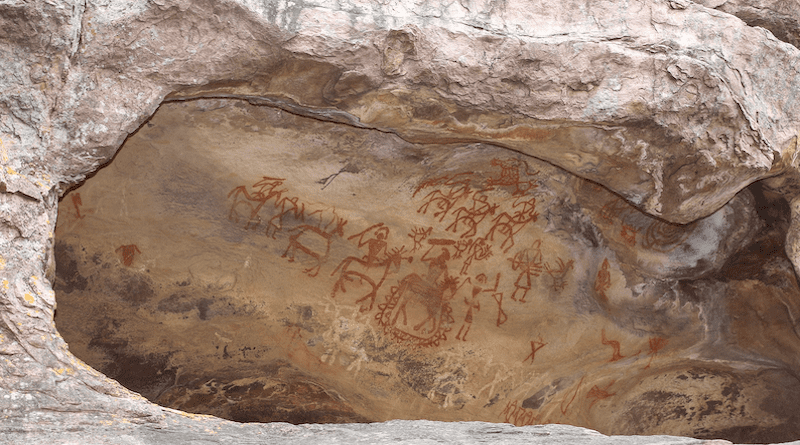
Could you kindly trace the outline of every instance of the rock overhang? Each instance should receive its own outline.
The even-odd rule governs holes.
[[[5,107],[11,111],[3,123],[3,179],[9,216],[3,219],[21,236],[5,240],[32,260],[13,253],[4,261],[12,274],[4,294],[33,306],[15,306],[18,316],[34,307],[44,312],[37,324],[52,335],[46,321],[54,303],[30,276],[48,276],[49,236],[55,223],[54,190],[78,181],[111,159],[124,140],[154,113],[162,101],[187,97],[234,96],[327,120],[388,131],[415,143],[488,143],[540,158],[609,187],[643,210],[672,222],[689,223],[716,211],[752,181],[780,175],[793,177],[791,157],[797,134],[791,91],[797,91],[797,49],[731,17],[687,2],[647,2],[641,9],[599,6],[583,12],[590,20],[528,5],[487,12],[479,4],[421,12],[397,3],[381,11],[370,5],[313,5],[178,2],[109,8],[64,3],[47,10],[18,10],[32,17],[56,17],[58,37],[21,50],[18,36],[7,34],[8,55],[26,63],[7,64]],[[778,75],[765,67],[786,66]],[[793,189],[780,184],[790,200]]]

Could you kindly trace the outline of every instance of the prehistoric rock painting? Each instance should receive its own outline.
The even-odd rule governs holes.
[[[589,409],[591,409],[594,405],[598,401],[615,395],[615,393],[609,393],[608,391],[611,386],[616,382],[613,380],[602,388],[595,385],[590,389],[586,396],[587,399],[591,398],[595,399],[590,403]]]
[[[487,283],[487,278],[485,274],[479,274],[476,278],[476,284],[472,286],[471,293],[471,298],[465,297],[464,302],[467,307],[467,312],[465,316],[464,321],[456,337],[457,340],[465,341],[468,333],[472,325],[473,319],[473,310],[478,311],[480,310],[480,303],[479,298],[482,293],[487,292],[492,293],[496,292],[499,284],[500,277],[500,273],[497,273],[494,285],[492,288],[485,288]],[[471,284],[471,279],[469,277],[463,284]]]
[[[121,254],[124,265],[129,267],[133,265],[134,258],[136,254],[141,254],[141,252],[135,244],[128,245],[123,245],[119,247],[114,251]]]
[[[247,230],[263,230],[263,234],[276,242],[284,243],[282,256],[290,262],[301,261],[306,267],[302,270],[311,277],[318,277],[325,264],[337,265],[326,275],[333,278],[330,297],[355,303],[361,312],[371,312],[377,308],[374,318],[386,334],[398,341],[416,346],[437,346],[447,339],[455,321],[454,311],[463,314],[463,321],[455,336],[456,340],[465,341],[481,305],[481,295],[490,294],[498,307],[495,324],[498,328],[507,321],[508,315],[503,309],[503,289],[513,284],[512,300],[523,302],[533,287],[532,279],[541,275],[544,266],[540,238],[529,246],[510,253],[518,244],[519,233],[527,226],[537,221],[536,198],[530,194],[538,188],[537,171],[533,171],[524,160],[510,159],[492,159],[489,165],[493,170],[488,176],[470,172],[455,173],[421,181],[411,196],[421,201],[416,208],[417,213],[431,217],[430,225],[413,227],[407,234],[412,247],[397,242],[391,228],[383,222],[375,222],[357,233],[347,236],[344,232],[347,221],[333,208],[307,202],[294,195],[284,178],[266,175],[249,187],[242,185],[233,188],[229,193],[228,219],[243,226]],[[495,273],[492,285],[485,270],[471,272],[491,257],[508,253],[515,282],[501,281],[502,272]],[[557,292],[566,287],[566,278],[574,263],[558,257],[554,269],[547,264],[547,272],[552,280],[552,288]],[[363,253],[336,258],[332,245],[348,242]],[[461,293],[465,307],[452,307],[452,301]],[[416,261],[414,252],[425,251]]]
[[[309,276],[314,277],[318,274],[321,267],[327,260],[330,250],[332,238],[335,236],[344,237],[344,226],[347,222],[338,217],[333,210],[333,218],[324,226],[303,224],[294,227],[287,232],[292,233],[288,238],[288,245],[282,257],[287,258],[289,262],[294,262],[296,254],[298,250],[314,261],[315,265],[304,270]]]
[[[544,343],[541,335],[538,340],[534,340],[530,341],[531,353],[527,356],[523,362],[529,360],[533,364],[535,359],[536,353],[545,346],[548,344]]]
[[[540,416],[535,415],[534,411],[520,406],[516,400],[512,401],[509,401],[500,415],[501,419],[506,423],[510,423],[516,426],[534,425],[539,423]]]
[[[282,256],[290,262],[295,262],[300,252],[302,262],[308,266],[303,271],[313,278],[318,275],[322,266],[327,262],[333,239],[344,237],[344,228],[348,221],[338,215],[335,208],[322,205],[309,205],[296,196],[288,196],[289,188],[282,188],[287,179],[265,176],[260,180],[253,184],[249,193],[246,185],[237,186],[228,193],[228,198],[233,200],[228,213],[228,219],[237,223],[246,219],[244,230],[255,230],[263,227],[265,235],[275,240],[278,234],[283,234],[287,244]]]
[[[145,387],[131,387],[145,394],[162,394],[149,383],[188,389],[195,376],[206,382],[235,373],[242,380],[229,390],[222,382],[210,403],[199,389],[171,407],[215,414],[211,402],[228,400],[232,411],[260,413],[254,420],[278,420],[266,406],[241,407],[256,393],[274,402],[283,393],[288,407],[309,410],[298,422],[333,418],[320,411],[317,395],[332,394],[369,422],[410,415],[443,420],[491,420],[524,425],[547,422],[575,423],[593,428],[642,423],[625,413],[658,418],[636,404],[642,394],[688,383],[679,378],[663,379],[664,370],[683,367],[686,350],[704,337],[701,313],[723,313],[725,304],[740,306],[741,316],[731,320],[732,331],[755,303],[752,298],[735,298],[736,279],[719,286],[705,286],[718,278],[701,251],[740,249],[734,241],[714,244],[708,237],[735,225],[747,226],[745,202],[691,226],[676,226],[644,214],[603,187],[585,181],[544,162],[486,144],[413,145],[382,133],[346,128],[262,106],[251,116],[216,100],[165,103],[159,113],[171,107],[201,109],[136,133],[150,139],[114,159],[119,166],[105,169],[63,199],[59,207],[60,233],[55,249],[60,328],[74,349],[84,348],[92,366],[136,370]],[[146,374],[134,360],[118,360],[121,353],[160,359]],[[248,129],[247,138],[212,131],[212,121]],[[180,150],[163,144],[164,134],[176,132],[180,122],[192,123],[179,136]],[[713,273],[685,271],[695,262]],[[690,384],[697,397],[715,393]],[[744,284],[754,293],[766,293],[751,280]],[[108,226],[119,241],[108,248]],[[659,381],[646,388],[637,384],[651,378]],[[32,300],[45,295],[26,289]],[[787,293],[791,316],[798,313]],[[77,344],[88,337],[94,345]]]
[[[80,193],[76,192],[72,195],[71,200],[75,210],[77,219],[82,219],[86,215],[81,215],[80,211],[80,207],[82,204]]]
[[[649,369],[652,363],[652,361],[656,354],[667,345],[668,342],[669,341],[661,337],[654,337],[649,339],[649,350],[647,354],[650,358],[647,365],[644,369]]]
[[[385,303],[379,304],[379,314],[375,316],[380,325],[384,327],[384,332],[401,341],[408,342],[415,346],[438,346],[442,340],[446,340],[454,320],[450,303],[458,290],[458,279],[450,275],[448,268],[448,262],[451,258],[448,247],[454,242],[448,240],[428,239],[432,247],[419,259],[428,265],[427,273],[420,275],[412,273],[403,277],[397,285],[392,287],[391,292]]]
[[[520,272],[514,284],[515,290],[511,295],[511,299],[520,302],[526,302],[525,298],[532,287],[532,277],[538,277],[543,269],[542,265],[541,240],[537,239],[532,244],[530,248],[517,252],[514,257],[507,260],[511,261],[512,270]]]
[[[379,223],[357,234],[350,236],[348,240],[358,239],[358,248],[366,246],[367,250],[366,254],[360,258],[352,256],[343,259],[330,275],[338,277],[333,287],[331,297],[336,297],[337,292],[346,293],[348,286],[355,288],[357,293],[361,288],[366,288],[366,292],[355,301],[358,305],[362,303],[361,312],[372,311],[378,293],[389,275],[398,271],[403,260],[405,260],[410,264],[413,260],[413,256],[404,256],[405,246],[398,248],[387,249],[387,238],[389,234],[389,228]],[[357,279],[359,283],[354,283]]]
[[[432,233],[433,228],[430,227],[426,229],[416,227],[407,235],[413,240],[413,244],[411,252],[415,252],[423,246],[422,242]]]
[[[599,221],[616,228],[616,234],[622,242],[631,247],[638,245],[646,249],[664,253],[672,251],[689,237],[692,227],[696,224],[691,224],[684,226],[667,222],[650,217],[646,215],[622,199],[614,197],[603,205],[598,212]]]
[[[514,187],[513,195],[523,195],[527,193],[532,189],[538,187],[538,184],[534,181],[527,179],[538,174],[538,171],[532,172],[528,164],[520,159],[506,159],[508,160],[494,159],[490,162],[492,166],[499,166],[501,169],[500,176],[496,178],[489,178],[486,183],[491,187],[498,185]]]
[[[544,269],[551,277],[553,281],[552,287],[554,291],[559,292],[565,288],[567,284],[567,277],[569,270],[573,269],[574,261],[570,260],[565,263],[559,256],[556,260],[557,268],[551,268],[548,262],[544,264]]]
[[[497,315],[496,326],[499,327],[507,321],[508,317],[502,307],[503,297],[503,293],[496,293],[492,295],[498,306],[498,311]]]
[[[616,361],[621,359],[625,357],[620,352],[621,347],[619,342],[615,340],[610,340],[606,338],[605,329],[601,330],[601,341],[603,345],[607,345],[613,347],[613,351],[612,358],[608,361],[611,362]]]
[[[595,292],[599,298],[603,302],[608,302],[608,297],[606,293],[611,287],[611,277],[609,269],[609,263],[607,258],[603,260],[601,268],[598,272],[595,280],[594,287]]]
[[[580,380],[575,386],[574,390],[568,391],[564,396],[561,402],[560,406],[560,410],[562,415],[566,415],[570,407],[574,401],[583,383],[585,376],[583,376]]]

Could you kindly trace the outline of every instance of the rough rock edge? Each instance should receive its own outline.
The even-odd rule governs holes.
[[[176,418],[78,362],[68,351],[52,325],[55,302],[47,277],[52,266],[52,235],[56,213],[56,195],[111,159],[126,137],[145,121],[170,92],[231,77],[231,71],[247,65],[246,61],[227,70],[231,59],[216,60],[214,77],[162,75],[160,67],[141,73],[149,60],[141,60],[138,68],[127,59],[110,57],[115,53],[141,57],[146,51],[136,48],[138,32],[158,18],[157,8],[172,16],[208,7],[213,11],[203,17],[239,17],[246,25],[243,38],[261,42],[272,40],[276,45],[248,55],[250,61],[273,55],[311,57],[329,50],[346,51],[346,41],[333,36],[327,44],[316,29],[297,27],[302,10],[292,10],[271,24],[262,19],[272,11],[241,12],[237,4],[221,3],[212,7],[187,1],[133,2],[104,9],[93,3],[74,1],[2,4],[0,43],[0,88],[0,107],[7,118],[0,122],[2,171],[0,230],[3,311],[3,339],[1,346],[5,361],[0,403],[8,428],[2,434],[20,444],[31,430],[38,440],[47,438],[47,424],[64,440],[64,425],[73,424],[76,413],[96,413],[79,419],[74,441],[86,444],[87,436],[120,435],[116,427],[131,422],[143,423],[132,431],[180,431],[169,423]],[[684,67],[709,71],[743,113],[738,125],[754,130],[751,144],[741,151],[756,172],[722,194],[729,197],[750,181],[788,171],[789,167],[775,168],[771,158],[780,159],[798,131],[794,109],[766,108],[787,90],[798,91],[798,51],[768,35],[739,25],[723,14],[713,14],[689,2],[669,1],[646,4],[666,18],[664,33],[683,24],[676,13],[706,18],[718,28],[734,27],[771,50],[766,56],[789,72],[782,80],[784,88],[773,90],[775,78],[736,83],[725,80],[755,67],[737,60],[742,54],[726,54],[726,47],[669,47],[687,32],[673,33],[674,41],[636,42],[635,51],[680,55],[688,65],[672,64],[680,69],[669,74],[680,77]],[[451,22],[432,16],[418,16],[409,9],[374,27],[376,41],[387,36],[386,29],[414,29],[415,23],[500,40],[509,34],[502,20],[490,15]],[[576,32],[545,37],[530,35],[521,38],[558,43],[571,39],[615,45],[637,36]],[[127,29],[134,38],[121,47],[101,40],[124,35]],[[704,213],[679,212],[672,216],[684,223]],[[207,422],[230,425],[216,419],[189,422],[187,429],[200,428]],[[720,199],[701,209],[708,214],[728,200]],[[456,99],[472,106],[469,90]],[[114,92],[127,90],[137,101],[126,103],[129,98]],[[272,429],[281,425],[230,427]],[[645,210],[659,213],[657,206],[645,206]],[[622,123],[626,116],[611,116]],[[53,166],[52,160],[60,157],[62,161]]]

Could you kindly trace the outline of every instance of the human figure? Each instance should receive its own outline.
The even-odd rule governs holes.
[[[499,284],[499,279],[500,275],[498,272],[495,286],[490,289],[485,289],[487,278],[485,274],[481,273],[476,278],[477,284],[473,285],[471,291],[471,298],[469,299],[465,297],[464,301],[467,306],[467,311],[464,322],[455,338],[466,342],[466,337],[471,327],[473,320],[473,310],[480,311],[480,303],[478,298],[482,292],[495,292]],[[463,283],[471,283],[470,277]]]
[[[525,303],[525,298],[532,285],[531,277],[536,277],[540,275],[542,268],[541,239],[537,239],[533,243],[530,249],[523,250],[517,253],[513,258],[507,259],[512,262],[512,269],[520,272],[515,284],[515,289],[511,296],[513,300]],[[517,295],[522,290],[522,295],[518,300]]]
[[[389,232],[389,228],[384,226],[377,229],[375,233],[375,237],[359,243],[359,247],[367,246],[367,254],[362,259],[364,260],[367,267],[378,266],[382,265],[388,256],[387,247],[387,239]]]
[[[484,220],[487,215],[494,214],[499,205],[495,204],[490,204],[486,195],[482,194],[472,196],[473,203],[471,209],[464,206],[461,207],[454,212],[455,216],[455,220],[445,230],[452,230],[455,234],[458,230],[458,225],[460,222],[467,225],[469,229],[461,235],[461,238],[467,238],[476,235],[478,225]]]
[[[387,249],[387,240],[389,233],[389,228],[383,225],[383,223],[379,223],[369,227],[363,231],[349,237],[348,240],[352,240],[358,237],[358,247],[361,248],[367,245],[367,251],[365,255],[360,258],[349,257],[342,261],[341,265],[356,261],[368,267],[378,266],[382,266],[389,255]],[[374,236],[367,238],[366,235],[374,230]]]
[[[132,266],[134,258],[137,253],[141,255],[141,252],[135,244],[129,245],[123,245],[117,248],[114,252],[121,252],[123,260],[123,264],[128,267]]]
[[[484,260],[492,255],[491,248],[492,246],[488,244],[484,238],[478,238],[475,242],[470,245],[468,252],[469,254],[464,261],[461,271],[461,275],[466,275],[470,266],[471,266],[473,260],[483,261]]]
[[[606,292],[611,286],[611,276],[609,270],[609,263],[607,258],[605,258],[600,269],[597,274],[594,287],[595,291],[603,302],[607,302],[608,298]]]
[[[83,205],[82,204],[80,193],[75,192],[72,196],[71,198],[73,204],[76,211],[77,219],[82,219],[85,217],[81,215],[79,206]]]
[[[542,338],[543,337],[539,336],[538,341],[534,340],[530,341],[531,347],[531,353],[527,356],[523,362],[529,359],[531,360],[531,364],[533,364],[535,359],[535,355],[537,351],[541,349],[548,344],[544,343]]]
[[[496,325],[498,327],[507,321],[508,317],[502,308],[503,294],[502,292],[500,293],[495,293],[492,295],[498,305],[498,315]]]
[[[359,237],[358,247],[362,248],[367,245],[367,253],[360,258],[353,256],[345,258],[334,270],[331,274],[332,276],[341,271],[333,289],[331,297],[335,297],[338,290],[346,293],[345,281],[352,281],[356,278],[369,284],[371,289],[365,296],[359,299],[357,304],[370,299],[369,309],[371,309],[378,291],[384,282],[392,264],[399,268],[400,262],[405,258],[411,263],[413,257],[402,257],[404,246],[389,253],[387,249],[387,240],[389,233],[389,228],[384,226],[383,223],[378,223],[357,234],[350,236],[349,241]],[[371,269],[382,268],[383,272],[376,275]],[[374,232],[374,237],[366,237],[366,235],[377,228]],[[352,263],[360,264],[363,268],[353,267]]]

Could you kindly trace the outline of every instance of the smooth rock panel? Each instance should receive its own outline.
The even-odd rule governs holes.
[[[782,315],[798,289],[789,262],[778,250],[774,260],[781,282],[743,281],[729,262],[773,236],[750,191],[744,191],[713,215],[687,225],[672,224],[642,212],[603,187],[531,157],[486,144],[413,144],[387,133],[309,118],[238,99],[201,99],[166,103],[124,146],[112,163],[63,198],[56,235],[58,311],[56,324],[76,355],[150,400],[184,411],[212,414],[237,421],[356,422],[396,419],[477,420],[517,424],[570,423],[609,433],[659,434],[676,432],[689,436],[748,441],[796,435],[792,410],[764,410],[764,402],[783,395],[787,408],[799,389],[785,382],[794,359],[777,357],[800,346],[793,332],[772,349],[753,347],[752,337],[730,334],[743,328],[741,301],[754,285],[775,297],[758,299],[771,330],[788,321]]]

